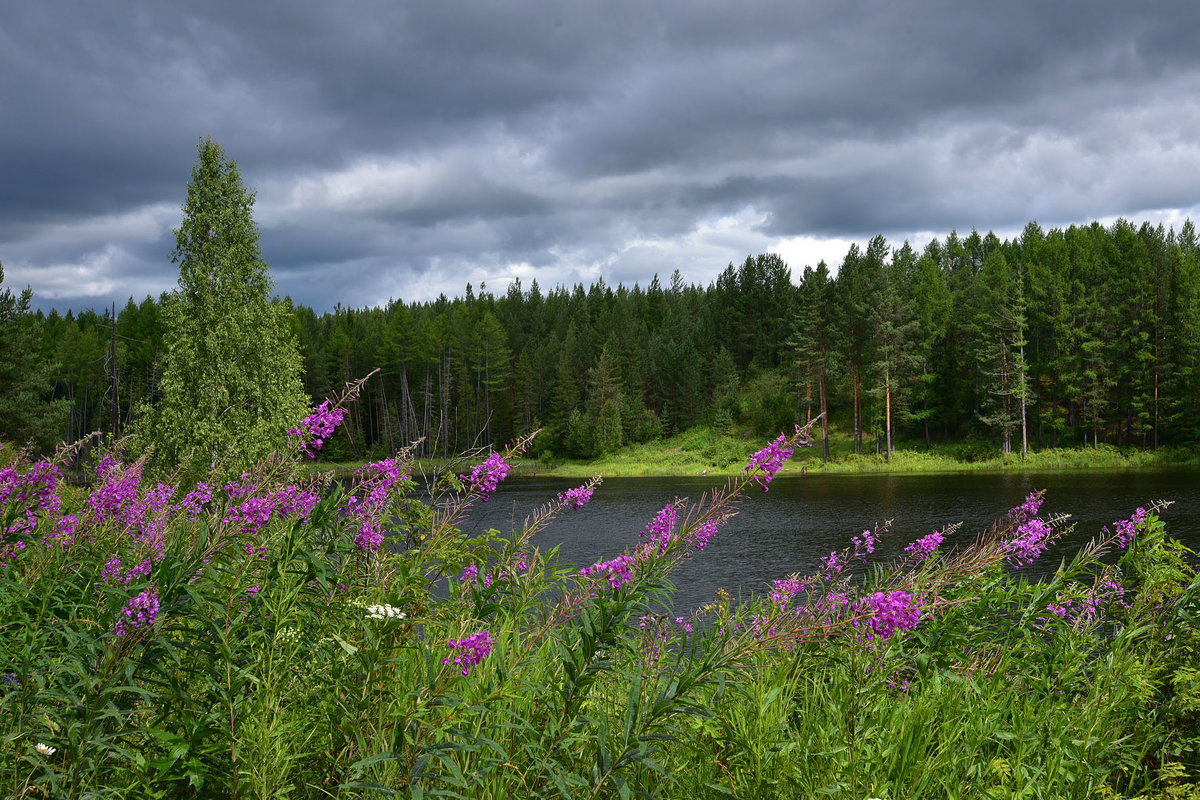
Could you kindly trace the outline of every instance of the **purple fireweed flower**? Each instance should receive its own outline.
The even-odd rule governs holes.
[[[109,558],[101,572],[101,580],[107,582],[120,575],[121,561],[119,555],[115,554]]]
[[[212,487],[204,482],[198,482],[195,489],[184,497],[176,506],[176,510],[186,512],[189,520],[195,520],[204,506],[211,501],[213,496]]]
[[[698,551],[703,551],[708,542],[716,535],[718,529],[716,521],[710,520],[705,522],[690,533],[688,537],[689,543]]]
[[[152,562],[148,559],[144,559],[138,564],[127,571],[124,575],[119,578],[120,583],[127,585],[142,577],[150,574],[152,566]]]
[[[359,531],[354,541],[356,546],[362,550],[368,551],[372,553],[377,552],[382,546],[384,539],[384,535],[379,523],[369,517],[362,521]]]
[[[248,535],[254,535],[269,522],[277,504],[275,498],[251,497],[230,508],[224,520],[225,524],[240,528],[241,533]]]
[[[846,566],[838,553],[834,551],[821,560],[821,565],[824,579],[827,581],[831,580],[840,575]]]
[[[794,453],[794,449],[786,446],[786,437],[783,433],[775,441],[752,456],[744,471],[750,473],[753,480],[766,491],[773,478]]]
[[[0,568],[7,568],[10,564],[11,559],[26,548],[26,543],[19,540],[7,545],[0,546]]]
[[[138,462],[125,469],[112,455],[105,455],[97,467],[96,474],[101,481],[89,497],[86,503],[100,521],[116,518],[120,513],[136,502],[138,489],[142,475],[142,465]]]
[[[1118,545],[1122,550],[1132,543],[1135,536],[1137,529],[1144,524],[1147,516],[1147,511],[1143,508],[1139,507],[1129,519],[1115,522]]]
[[[1049,524],[1037,518],[1032,518],[1019,525],[1013,538],[1002,542],[1001,547],[1009,556],[1010,562],[1015,569],[1030,564],[1037,559],[1048,546],[1052,530]]]
[[[1106,577],[1098,580],[1095,585],[1079,598],[1064,598],[1061,594],[1056,598],[1057,602],[1047,604],[1047,610],[1067,622],[1081,622],[1087,626],[1100,619],[1104,607],[1131,608],[1130,604],[1125,599],[1125,588],[1119,580],[1113,577]]]
[[[611,589],[617,589],[633,579],[632,569],[637,560],[634,556],[622,555],[608,561],[598,562],[590,567],[579,569],[579,575],[583,577],[592,576],[605,578]]]
[[[1011,509],[1008,516],[1013,522],[1020,523],[1035,518],[1039,511],[1044,499],[1036,492],[1031,492],[1022,505]]]
[[[656,517],[644,530],[639,536],[650,545],[647,555],[655,549],[660,554],[665,553],[672,541],[677,520],[677,510],[675,504],[669,504],[663,508]]]
[[[77,514],[67,514],[56,521],[51,532],[44,538],[42,544],[47,547],[56,545],[65,550],[69,549],[75,542],[75,535],[79,521]]]
[[[232,481],[223,487],[227,496],[230,501],[237,500],[251,496],[258,490],[258,484],[250,482],[250,473],[242,473],[240,480],[242,482]]]
[[[929,559],[944,540],[944,531],[934,531],[906,546],[905,552],[915,563],[919,564]]]
[[[39,516],[46,518],[58,513],[61,506],[61,500],[55,492],[61,477],[58,467],[50,462],[38,461],[22,474],[14,466],[0,470],[0,517],[5,516],[5,509],[18,509],[9,526],[1,532],[16,533],[33,530],[38,523]]]
[[[340,407],[330,409],[330,402],[327,398],[315,409],[314,413],[308,416],[296,427],[287,430],[288,435],[300,439],[300,448],[311,458],[315,458],[315,454],[332,435],[343,420],[346,413],[345,409]]]
[[[467,484],[469,491],[478,491],[482,502],[487,502],[490,497],[496,490],[498,483],[506,477],[511,468],[502,454],[493,452],[485,461],[475,466],[470,475],[460,475],[460,479]]]
[[[355,472],[356,482],[354,489],[356,495],[347,499],[343,512],[347,518],[359,525],[359,531],[354,542],[362,551],[377,552],[385,539],[380,518],[388,505],[389,494],[394,486],[409,477],[400,470],[400,462],[395,458],[365,465]],[[317,498],[312,495],[311,500],[314,505]],[[310,504],[305,513],[312,510]]]
[[[558,493],[558,499],[562,507],[578,509],[581,508],[589,502],[593,494],[593,487],[586,484],[584,485],[570,489],[565,493]]]
[[[864,530],[861,536],[853,536],[852,540],[855,550],[855,556],[861,557],[874,552],[876,540],[871,530]]]
[[[447,665],[452,662],[461,667],[461,673],[464,677],[469,674],[470,668],[482,662],[490,653],[495,643],[486,629],[459,639],[450,639],[448,643],[451,654],[442,660],[443,665]],[[456,656],[453,651],[459,651]]]
[[[1047,609],[1056,616],[1065,620],[1069,620],[1070,612],[1071,600],[1068,599],[1059,604],[1054,603],[1048,604]]]
[[[368,464],[356,471],[356,490],[363,495],[363,502],[372,508],[377,508],[383,505],[389,493],[396,483],[406,480],[408,476],[401,472],[401,464],[397,459],[393,458]]]
[[[159,610],[159,599],[156,589],[151,588],[144,591],[128,601],[118,616],[116,623],[112,626],[111,631],[119,636],[123,636],[135,629],[148,627],[152,626],[157,618]]]
[[[911,630],[916,627],[920,614],[920,610],[910,593],[900,590],[888,592],[875,592],[860,600],[854,606],[854,618],[851,623],[858,628],[860,620],[865,622],[864,634],[867,641],[877,637],[886,642],[898,631]]]
[[[319,500],[319,495],[313,492],[301,490],[297,486],[289,485],[278,491],[273,497],[275,504],[275,512],[278,517],[285,518],[293,515],[303,521],[307,521],[313,508]]]
[[[796,576],[792,576],[788,578],[774,581],[773,585],[773,589],[770,594],[772,603],[782,610],[787,608],[788,604],[794,596],[805,588],[805,582]]]

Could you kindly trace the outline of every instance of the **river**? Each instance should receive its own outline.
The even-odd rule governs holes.
[[[1200,548],[1200,469],[1178,468],[1169,470],[1062,471],[1041,473],[852,474],[777,477],[766,494],[752,486],[736,517],[723,527],[706,549],[676,570],[675,609],[690,609],[709,601],[719,586],[735,597],[761,591],[778,577],[814,571],[821,557],[847,546],[851,536],[884,520],[892,520],[891,530],[880,540],[874,558],[886,560],[900,555],[908,543],[951,522],[964,522],[955,539],[964,544],[1036,489],[1047,490],[1042,515],[1069,513],[1076,528],[1028,570],[1035,575],[1055,570],[1061,560],[1113,522],[1158,499],[1175,501],[1162,514],[1170,534],[1195,550]],[[721,483],[711,478],[608,478],[584,509],[565,511],[533,541],[543,551],[560,544],[559,561],[580,567],[615,556],[631,543],[666,503],[679,496],[698,501],[703,493]],[[582,481],[547,478],[515,478],[505,481],[489,502],[478,507],[463,528],[475,532],[493,527],[507,533],[532,510]]]

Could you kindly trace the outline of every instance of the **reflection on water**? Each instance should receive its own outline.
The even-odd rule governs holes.
[[[676,572],[676,609],[688,609],[709,601],[718,586],[736,596],[760,591],[773,580],[795,572],[810,574],[821,557],[846,546],[852,535],[883,520],[893,520],[891,531],[882,538],[874,556],[885,560],[900,556],[906,544],[950,522],[964,522],[956,538],[968,541],[1036,489],[1047,490],[1042,515],[1070,513],[1077,528],[1029,571],[1051,570],[1107,525],[1158,498],[1175,501],[1163,514],[1170,533],[1193,549],[1200,549],[1200,469],[1178,469],[1169,471],[1136,471],[891,475],[810,475],[777,478],[767,494],[753,488],[737,514],[705,549]],[[581,566],[612,557],[636,541],[640,532],[666,503],[679,496],[696,501],[716,484],[709,478],[628,478],[607,480],[584,509],[565,512],[533,541],[543,551],[560,544],[560,561]],[[583,481],[537,478],[508,479],[490,502],[477,508],[464,527],[467,531],[495,528],[507,533],[535,508]]]

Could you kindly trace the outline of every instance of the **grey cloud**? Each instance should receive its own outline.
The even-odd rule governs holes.
[[[434,286],[460,291],[466,276],[526,274],[646,282],[654,272],[706,273],[725,265],[685,263],[722,257],[733,249],[701,233],[711,221],[740,213],[735,241],[748,247],[794,236],[867,238],[875,233],[1017,228],[1034,216],[1047,226],[1154,209],[1190,209],[1200,203],[1200,190],[1188,178],[1200,164],[1200,61],[1194,41],[1200,9],[1185,1],[1142,6],[1120,3],[783,2],[669,5],[620,0],[607,2],[472,4],[367,0],[346,4],[214,2],[184,8],[143,0],[109,3],[21,4],[0,20],[0,258],[43,296],[65,303],[72,273],[91,291],[69,299],[88,305],[171,280],[169,222],[155,231],[128,222],[143,208],[180,207],[199,137],[211,134],[238,161],[248,184],[258,187],[264,251],[282,291],[322,308],[398,292],[414,297]]]

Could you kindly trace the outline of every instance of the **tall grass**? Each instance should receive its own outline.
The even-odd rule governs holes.
[[[1037,556],[1067,529],[1063,519],[1042,519],[1037,495],[973,539],[949,529],[914,542],[903,559],[852,581],[879,531],[861,531],[804,576],[785,576],[747,603],[723,597],[702,609],[670,611],[675,566],[696,557],[743,501],[769,485],[807,429],[761,449],[739,475],[695,502],[670,502],[623,553],[579,571],[530,544],[560,514],[583,513],[599,478],[547,502],[516,530],[466,538],[456,525],[472,504],[486,501],[527,442],[449,470],[419,496],[404,455],[362,468],[349,486],[296,477],[296,452],[318,449],[327,421],[353,391],[306,419],[291,442],[252,473],[185,488],[143,481],[142,466],[105,459],[88,492],[64,492],[57,471],[72,453],[32,465],[17,454],[0,473],[0,793],[14,797],[845,797],[850,798],[1193,797],[1200,768],[1200,585],[1187,550],[1168,537],[1153,505],[1114,525],[1046,581],[1030,584],[1015,567]]]

